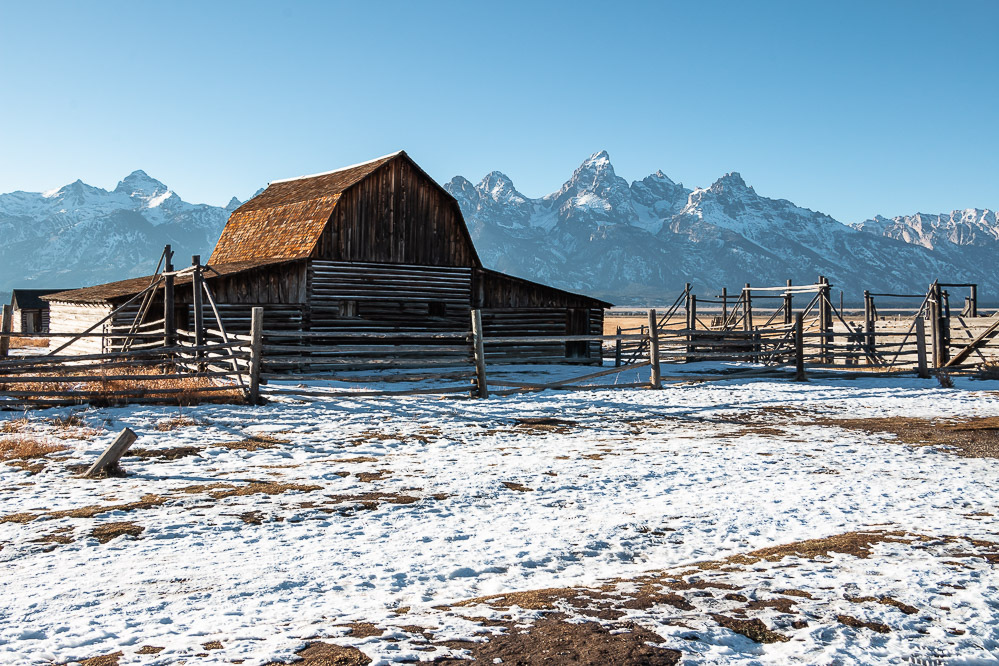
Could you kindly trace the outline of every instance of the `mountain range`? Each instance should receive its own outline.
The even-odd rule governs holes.
[[[811,283],[821,273],[855,302],[863,290],[920,293],[935,279],[950,282],[978,282],[981,301],[999,296],[999,223],[993,210],[971,209],[936,215],[919,214],[889,218],[878,216],[851,226],[786,200],[762,197],[735,172],[725,175],[706,188],[686,188],[659,171],[631,184],[616,174],[606,151],[586,159],[558,191],[536,199],[520,194],[509,177],[496,170],[475,184],[458,175],[443,186],[458,200],[484,265],[507,273],[604,298],[620,305],[670,301],[686,281],[705,297],[724,286],[735,291],[748,281],[756,286]],[[135,170],[110,191],[79,182],[42,193],[14,192],[0,196],[0,292],[17,287],[76,287],[150,273],[164,244],[170,243],[177,252],[175,263],[182,266],[193,253],[208,257],[231,211],[241,204],[235,197],[224,207],[187,203],[160,181]]]

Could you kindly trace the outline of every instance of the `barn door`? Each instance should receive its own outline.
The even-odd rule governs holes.
[[[567,318],[566,335],[585,335],[589,334],[589,310],[584,308],[569,308],[567,311]],[[587,342],[566,342],[566,354],[567,358],[586,358],[590,355],[588,351],[589,347]]]

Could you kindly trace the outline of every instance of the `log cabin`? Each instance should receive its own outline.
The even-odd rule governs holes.
[[[49,303],[41,298],[48,295],[65,291],[64,289],[14,289],[11,298],[12,324],[11,331],[25,333],[47,333],[49,329]]]
[[[275,181],[232,213],[210,258],[205,276],[228,330],[239,332],[248,330],[251,307],[263,305],[265,329],[329,332],[468,331],[471,309],[482,310],[485,336],[601,335],[606,302],[491,270],[482,265],[456,200],[417,165],[404,151],[370,161],[321,174]],[[48,295],[54,330],[80,331],[99,321],[150,285],[150,276]],[[600,343],[572,343],[558,346],[510,346],[506,354],[599,363]],[[189,276],[177,276],[175,291],[175,324],[190,329],[194,303]],[[135,304],[121,309],[110,321],[113,328],[131,323],[136,311]],[[98,338],[73,344],[65,353],[85,353],[108,343]],[[151,311],[163,317],[162,288]]]

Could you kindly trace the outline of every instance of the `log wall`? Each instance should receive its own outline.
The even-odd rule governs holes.
[[[84,331],[104,318],[111,312],[111,306],[102,304],[86,304],[55,302],[50,302],[50,330],[56,332],[76,333]],[[62,355],[74,355],[102,353],[104,342],[102,337],[88,337],[77,340],[58,353]],[[106,332],[108,326],[103,325],[93,332]],[[62,343],[58,340],[54,340],[52,347]]]

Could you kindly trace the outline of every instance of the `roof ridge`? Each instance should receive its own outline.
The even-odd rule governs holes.
[[[278,183],[282,183],[324,176],[363,166],[404,154],[405,150],[400,150],[395,152],[376,158],[347,166],[342,167],[329,171],[290,178],[273,180],[267,184],[270,185]]]

